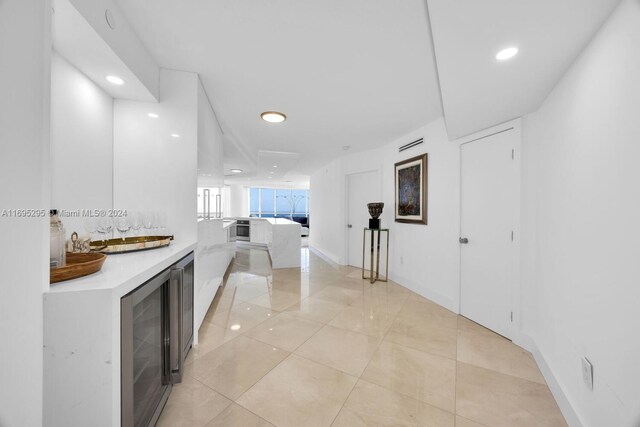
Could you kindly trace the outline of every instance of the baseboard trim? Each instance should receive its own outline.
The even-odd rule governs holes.
[[[570,427],[583,427],[584,425],[573,408],[563,388],[555,377],[544,356],[538,347],[534,339],[530,336],[520,332],[520,340],[516,343],[531,352],[538,366],[566,421]]]
[[[324,251],[310,244],[308,246],[309,250],[321,258],[325,261],[331,264],[335,264],[340,265],[339,260],[338,262],[338,257],[332,254],[324,252]]]
[[[434,292],[426,288],[419,283],[396,274],[391,271],[389,276],[392,281],[418,294],[455,313],[458,313],[457,309],[452,299],[444,296],[436,292]]]

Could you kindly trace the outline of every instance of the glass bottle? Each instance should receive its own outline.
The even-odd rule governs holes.
[[[50,268],[54,268],[63,267],[66,263],[66,237],[64,227],[58,215],[58,212],[55,208],[50,211]]]

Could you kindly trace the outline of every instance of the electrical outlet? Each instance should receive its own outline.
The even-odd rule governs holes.
[[[589,390],[593,390],[593,366],[589,360],[585,357],[583,357],[582,360],[582,372],[583,380],[585,384],[589,389]]]

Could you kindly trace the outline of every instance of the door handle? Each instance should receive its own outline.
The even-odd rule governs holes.
[[[464,238],[460,237],[459,239],[459,243],[462,244],[468,244],[469,242],[468,238]]]
[[[348,224],[347,226],[348,228],[352,228],[353,227],[352,224]]]
[[[210,218],[210,190],[206,188],[203,192],[203,201],[204,205],[203,207],[204,213],[203,215],[205,219],[209,220]]]

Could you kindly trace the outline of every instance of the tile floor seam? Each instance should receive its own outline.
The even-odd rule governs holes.
[[[230,342],[242,335],[242,333],[241,333],[234,336],[230,339],[227,341],[225,341],[201,355],[197,356],[195,356],[194,354],[192,363],[196,360],[203,358],[211,352],[221,347],[221,346]],[[218,326],[220,325],[216,325],[214,326]],[[193,346],[191,350],[193,350]]]
[[[404,347],[409,348],[413,350],[419,351],[423,353],[448,359],[449,360],[457,361],[457,328],[456,331],[456,355],[454,358],[442,355],[443,354],[437,354],[434,352],[429,351],[419,348],[416,346],[405,343],[400,344],[393,341],[390,341],[395,344],[400,345]],[[452,328],[446,328],[449,329],[454,329]]]
[[[501,375],[532,384],[541,386],[545,386],[550,390],[548,384],[544,383],[545,384],[541,383],[524,378],[510,374],[506,373],[490,368],[463,361],[456,361],[456,364],[459,363],[483,370],[489,371],[495,374]]]
[[[442,356],[436,355],[429,353],[416,349],[402,345],[403,344],[392,343],[394,346],[401,347],[424,354],[430,357],[440,358],[455,362],[454,363],[454,397],[457,384],[456,380],[457,376],[457,361]],[[434,404],[408,394],[401,391],[391,389],[384,384],[380,384],[371,380],[363,379],[365,381],[370,382],[391,391],[421,402],[430,405],[447,412],[452,413],[452,412],[439,406],[434,405]],[[453,414],[455,417],[456,405],[455,396],[454,398],[454,410]],[[366,372],[366,368],[362,373]]]
[[[267,423],[276,426],[274,427],[279,427],[266,419],[257,414],[250,409],[244,406],[236,401],[232,401],[232,404],[235,404],[239,406],[257,417]]]
[[[456,418],[458,417],[463,419],[474,423],[479,425],[483,427],[491,427],[484,424],[482,423],[471,419],[466,417],[461,416],[456,414],[455,416]],[[457,420],[455,420],[456,424],[457,426]]]
[[[311,359],[302,355],[295,353],[290,353],[292,354],[307,361],[315,363],[323,366],[324,367],[329,368],[340,373],[356,379],[357,380],[360,378],[348,373],[343,371],[332,366],[326,365],[328,364],[315,360]]]
[[[315,320],[313,320],[319,323],[323,323],[321,324],[326,325],[328,324],[336,318],[339,314],[338,312],[334,317],[333,317],[327,322],[322,322]],[[304,320],[310,320],[296,313],[290,313],[293,315]],[[325,300],[317,299],[316,297],[316,300],[324,302],[326,302]],[[304,299],[308,299],[310,297],[308,297]]]
[[[290,351],[291,354],[296,353],[294,352],[321,330],[327,325],[314,321],[307,319],[297,319],[299,320],[303,320],[308,322],[317,323],[323,326],[321,326],[321,327],[308,338],[296,347],[294,350]],[[273,345],[269,343],[253,337],[248,336],[246,337],[251,338],[257,341],[259,341],[268,345]],[[279,313],[277,315],[285,313],[283,312]],[[250,329],[244,332],[248,332],[252,329]],[[289,350],[282,349],[282,350],[287,351]],[[274,346],[278,348],[280,347],[278,347],[274,345]],[[274,316],[274,318],[276,317],[278,316]]]
[[[386,337],[390,329],[390,327],[379,341],[376,348],[372,354],[371,358],[370,358],[365,367],[360,374],[357,379],[357,380],[349,394],[336,414],[332,422],[331,427],[333,425],[344,408],[346,403],[356,387],[359,381],[367,381],[362,379],[362,377],[368,368],[371,362],[375,356]],[[401,311],[397,312],[391,324],[396,321],[395,320]],[[386,387],[382,386],[384,388],[392,392],[394,391]],[[406,302],[405,300],[402,305],[401,310]]]
[[[246,390],[242,392],[238,399],[245,393],[258,383],[265,376],[281,363],[289,357],[291,353],[285,350],[275,346],[261,342],[261,341],[254,339],[250,337],[244,337],[244,338],[258,342],[259,344],[266,345],[276,348],[286,353],[290,353],[282,360],[275,365],[266,373],[262,376]],[[236,403],[236,399],[234,399],[223,392],[212,388],[213,387],[207,386],[216,392],[220,394],[226,398]],[[197,381],[201,382],[201,381],[194,377]]]
[[[335,368],[322,363],[291,352],[288,356],[276,365],[266,374],[262,377],[248,389],[239,396],[238,400],[245,394],[249,392],[254,387],[265,377],[272,371],[283,363],[289,358],[293,355],[308,361],[322,366],[338,372],[342,374],[356,379],[354,385],[349,394],[350,395],[353,390],[359,379],[359,378],[352,375],[344,372]],[[244,406],[236,400],[232,401],[239,405],[248,410],[250,409]],[[340,412],[343,406],[342,406],[337,412],[332,422],[333,423]],[[264,420],[270,423],[277,427],[279,426],[270,422],[272,421]]]

